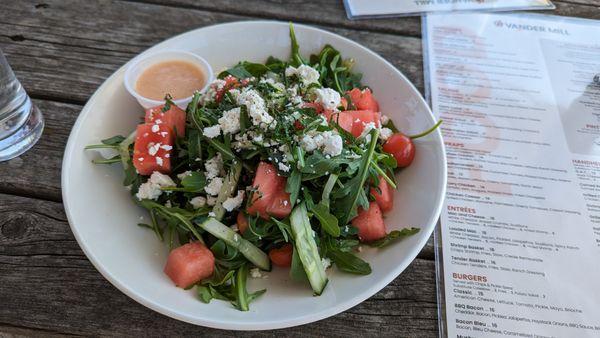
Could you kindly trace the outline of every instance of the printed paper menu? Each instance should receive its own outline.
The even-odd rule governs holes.
[[[349,18],[365,17],[376,17],[400,15],[416,15],[427,12],[466,11],[506,11],[520,9],[552,9],[556,7],[548,0],[344,0],[344,4]]]
[[[441,235],[446,332],[448,337],[600,337],[600,80],[600,22],[540,15],[490,14],[427,15],[423,24],[425,65],[429,82],[428,92],[433,112],[443,120],[442,128],[448,157],[448,191],[441,219]]]

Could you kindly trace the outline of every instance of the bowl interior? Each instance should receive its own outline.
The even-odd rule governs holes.
[[[367,276],[357,276],[341,273],[334,268],[328,270],[330,283],[321,297],[313,297],[309,287],[290,282],[286,270],[276,269],[265,279],[250,279],[249,289],[267,288],[267,293],[251,304],[251,310],[245,313],[235,310],[226,302],[214,301],[207,305],[197,300],[193,290],[187,291],[174,287],[162,271],[168,249],[148,230],[135,225],[148,220],[148,214],[134,204],[129,193],[121,184],[123,176],[119,166],[98,166],[89,162],[99,154],[83,151],[84,146],[116,134],[127,135],[139,123],[143,110],[123,86],[124,66],[110,77],[87,103],[73,128],[64,157],[62,182],[65,207],[73,231],[80,245],[97,269],[112,283],[135,300],[155,310],[178,319],[206,326],[230,329],[266,329],[293,326],[321,319],[345,310],[368,298],[395,278],[411,262],[427,241],[439,216],[445,191],[446,173],[445,154],[440,132],[436,132],[416,142],[417,155],[413,165],[398,175],[400,187],[395,194],[395,208],[385,217],[388,230],[411,226],[421,227],[421,231],[411,238],[381,250],[366,248],[360,255],[372,265],[373,273]],[[339,49],[344,57],[355,59],[356,70],[363,72],[363,82],[372,88],[382,110],[403,132],[412,133],[428,129],[434,122],[431,112],[418,92],[406,78],[390,64],[369,50],[349,40],[328,32],[297,24],[296,33],[303,54],[315,53],[328,43]],[[216,72],[241,60],[263,62],[271,55],[281,58],[289,57],[290,46],[287,23],[256,21],[218,25],[195,30],[172,38],[155,46],[144,53],[151,53],[165,49],[188,50],[205,58]]]

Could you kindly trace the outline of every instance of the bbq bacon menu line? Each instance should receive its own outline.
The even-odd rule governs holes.
[[[490,14],[428,15],[423,25],[425,64],[427,69],[432,110],[444,121],[442,128],[448,156],[448,192],[441,218],[441,236],[446,329],[449,337],[585,337],[600,336],[600,185],[600,83],[594,80],[600,72],[600,22],[571,19],[540,15]]]

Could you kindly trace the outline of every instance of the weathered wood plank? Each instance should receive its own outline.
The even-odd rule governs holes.
[[[92,266],[79,248],[68,226],[60,203],[51,202],[0,194],[0,305],[0,331],[4,326],[13,327],[9,332],[26,335],[35,332],[30,330],[45,330],[41,334],[56,332],[87,335],[139,335],[151,333],[158,336],[196,335],[200,333],[212,336],[233,336],[239,333],[200,328],[165,317],[141,306],[111,286]],[[326,336],[371,335],[422,337],[437,335],[435,280],[434,262],[417,258],[400,277],[370,299],[344,313],[320,322],[295,328],[285,331],[286,335],[301,336],[311,335]],[[275,330],[258,333],[243,334],[247,336],[273,336]]]
[[[281,0],[247,0],[243,2],[235,0],[222,0],[217,2],[209,1],[181,0],[133,0],[135,1],[176,7],[197,9],[263,18],[302,22],[320,25],[397,34],[411,36],[420,36],[420,20],[419,16],[399,18],[348,20],[342,1],[302,0],[289,1]]]
[[[45,2],[47,6],[35,8],[35,1],[2,2],[0,14],[0,45],[20,80],[32,95],[43,98],[56,98],[73,102],[85,102],[105,78],[128,60],[143,50],[169,37],[192,29],[217,23],[247,19],[243,16],[147,4],[115,1],[50,0]],[[420,39],[416,38],[337,28],[328,29],[361,43],[382,55],[407,75],[419,88],[423,87]]]
[[[62,159],[64,150],[71,128],[82,106],[43,100],[33,100],[40,109],[45,117],[45,129],[40,141],[30,150],[23,155],[7,162],[0,162],[0,192],[10,193],[35,197],[57,201],[61,200],[60,180]]]

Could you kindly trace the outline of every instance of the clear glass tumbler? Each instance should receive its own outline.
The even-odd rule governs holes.
[[[16,78],[6,59],[0,49],[0,162],[5,161],[20,155],[29,149],[37,142],[41,135],[44,127],[44,122],[43,117],[39,110],[33,103],[20,83]]]

